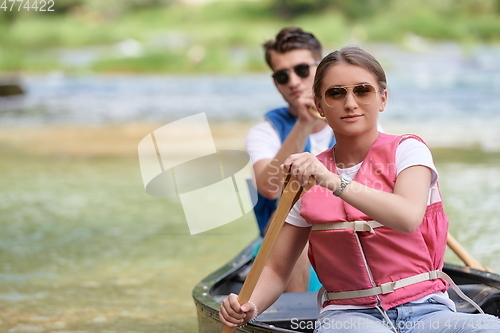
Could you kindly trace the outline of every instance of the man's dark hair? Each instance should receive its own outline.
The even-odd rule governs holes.
[[[284,53],[298,49],[306,49],[311,51],[314,58],[319,61],[322,57],[322,47],[320,43],[313,34],[306,32],[299,28],[293,27],[285,27],[276,36],[275,40],[270,40],[263,44],[265,52],[265,58],[268,65],[272,68],[271,61],[271,52],[274,51],[278,53]]]

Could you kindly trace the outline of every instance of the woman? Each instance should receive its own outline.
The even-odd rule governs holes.
[[[240,306],[236,295],[232,294],[223,301],[219,316],[224,325],[233,327],[246,324],[274,302],[282,292],[290,276],[294,263],[309,239],[309,257],[325,290],[315,332],[500,332],[500,321],[490,315],[457,313],[447,293],[449,279],[442,271],[448,225],[437,186],[437,174],[430,151],[420,138],[414,135],[394,136],[380,133],[377,128],[378,113],[384,111],[387,100],[386,79],[382,66],[371,55],[356,47],[346,47],[325,57],[318,66],[313,87],[317,109],[333,130],[337,141],[334,147],[316,156],[306,153],[290,155],[282,166],[282,171],[290,173],[304,185],[312,175],[318,184],[305,193],[291,211],[249,302]]]

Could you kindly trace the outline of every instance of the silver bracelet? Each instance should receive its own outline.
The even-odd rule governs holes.
[[[258,306],[257,308],[256,304],[249,300],[248,303],[252,304],[254,308],[254,314],[253,318],[249,320],[249,322],[252,321],[254,321],[258,315]]]
[[[335,191],[331,192],[336,196],[339,197],[347,186],[351,181],[351,179],[349,179],[339,174],[340,182],[339,188]]]

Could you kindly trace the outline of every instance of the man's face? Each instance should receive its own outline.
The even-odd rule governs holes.
[[[286,83],[279,83],[277,79],[273,79],[278,90],[289,104],[293,105],[302,94],[312,94],[313,81],[317,66],[313,65],[316,61],[311,51],[306,49],[297,49],[285,53],[271,52],[271,59],[272,69],[274,73],[282,70],[286,70],[288,75],[288,79]],[[294,68],[299,65],[309,65],[309,75],[306,77],[300,77],[294,70]]]

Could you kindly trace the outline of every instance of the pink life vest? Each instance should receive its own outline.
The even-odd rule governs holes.
[[[434,198],[428,206],[421,224],[413,233],[406,233],[382,226],[370,231],[356,231],[352,229],[334,230],[315,230],[314,225],[335,222],[362,221],[374,221],[370,217],[332,194],[328,189],[316,185],[303,195],[300,214],[313,228],[309,237],[309,258],[320,280],[327,292],[341,292],[368,289],[434,270],[441,270],[443,266],[448,224],[448,219],[444,212],[439,193],[435,193]],[[368,152],[354,180],[369,187],[393,193],[396,179],[396,171],[395,158],[397,146],[406,139],[411,137],[423,142],[418,136],[394,136],[381,133]],[[441,279],[434,279],[411,284],[388,293],[371,296],[343,299],[328,300],[322,303],[324,307],[330,304],[347,305],[380,306],[386,310],[401,304],[412,301],[434,292],[447,290],[448,283]],[[318,155],[318,159],[332,172],[337,173],[332,148]]]

